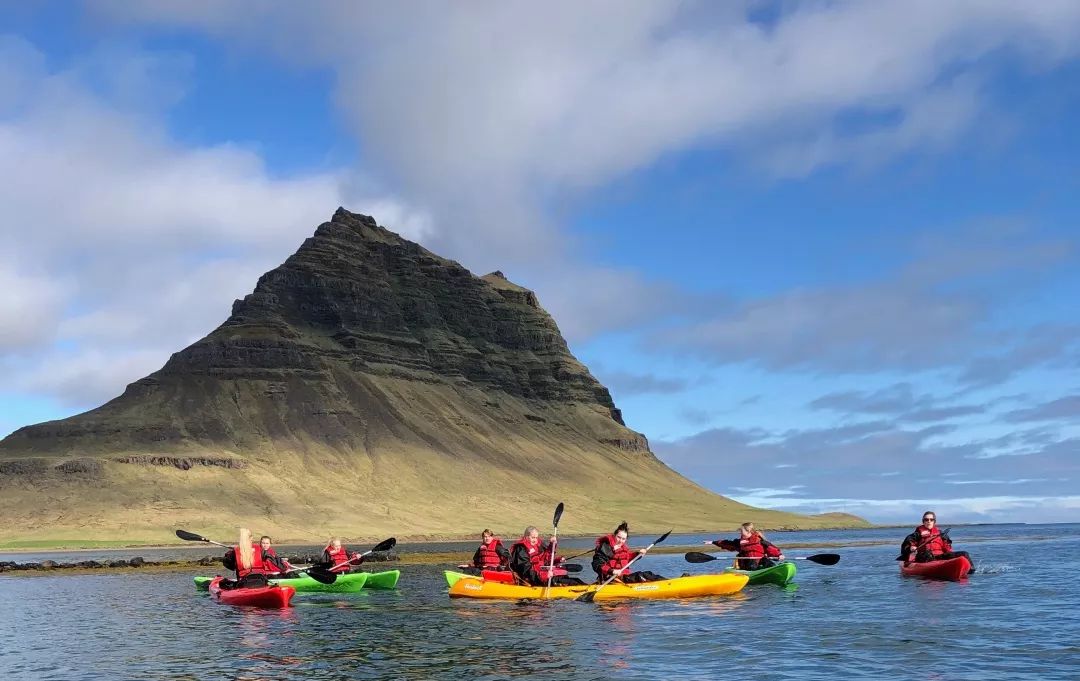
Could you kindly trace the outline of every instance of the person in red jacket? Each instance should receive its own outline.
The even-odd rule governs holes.
[[[271,577],[279,576],[293,569],[287,560],[278,556],[272,546],[271,536],[263,535],[260,539],[261,558],[264,572]]]
[[[490,529],[484,529],[481,536],[481,542],[472,559],[472,567],[478,570],[507,570],[510,558],[510,552],[502,543],[500,538],[494,535]]]
[[[645,554],[645,549],[633,550],[628,547],[628,525],[624,520],[611,534],[598,537],[595,543],[595,549],[592,560],[592,568],[597,574],[598,582],[603,582],[614,576],[624,583],[637,583],[667,579],[650,571],[627,572],[627,566],[636,556]]]
[[[745,522],[739,528],[740,536],[735,540],[725,540],[705,541],[704,544],[713,544],[724,550],[737,551],[736,565],[738,570],[752,570],[761,569],[775,565],[774,560],[783,561],[784,557],[780,549],[766,540],[765,535],[756,530],[752,522]]]
[[[916,562],[925,562],[937,560],[945,560],[962,556],[971,560],[967,552],[961,551],[953,552],[952,543],[947,534],[941,532],[937,526],[935,511],[926,511],[922,517],[922,524],[915,528],[913,532],[904,539],[901,548],[901,555],[905,563]]]
[[[349,553],[342,543],[341,539],[337,537],[333,537],[323,552],[321,560],[321,564],[331,571],[337,573],[347,573],[355,566],[363,563],[363,555],[357,552]]]
[[[510,550],[509,568],[523,584],[534,586],[547,586],[547,571],[551,564],[552,553],[555,549],[554,542],[541,542],[538,530],[534,525],[526,528],[521,539],[514,543]],[[554,586],[585,586],[582,580],[568,576],[565,569],[559,568],[560,558],[556,556],[555,569],[550,583]]]

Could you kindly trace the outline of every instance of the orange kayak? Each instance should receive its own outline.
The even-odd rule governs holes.
[[[690,576],[658,581],[632,584],[611,583],[596,593],[594,600],[653,599],[687,598],[726,595],[738,592],[747,584],[749,577],[739,574],[719,574]],[[574,599],[589,591],[595,591],[598,585],[557,587],[551,588],[524,586],[475,578],[457,580],[449,589],[450,597],[490,599]]]

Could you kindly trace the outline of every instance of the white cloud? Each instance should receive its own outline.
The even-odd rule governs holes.
[[[271,177],[257,153],[236,146],[184,147],[171,140],[158,123],[157,112],[138,108],[139,96],[173,92],[184,83],[166,83],[173,66],[156,67],[153,55],[100,53],[63,71],[45,72],[43,57],[24,41],[8,38],[0,42],[0,53],[15,55],[0,72],[0,82],[9,83],[0,111],[0,205],[4,206],[0,237],[13,247],[4,257],[35,265],[31,273],[0,260],[0,364],[6,387],[55,396],[71,405],[92,406],[119,393],[125,384],[159,367],[172,352],[206,334],[228,316],[232,301],[250,292],[260,274],[281,263],[339,204],[388,216],[402,232],[423,232],[429,218],[387,195],[364,199],[363,186],[345,171],[286,178]],[[86,74],[107,71],[112,58],[118,59],[119,84],[90,88]]]

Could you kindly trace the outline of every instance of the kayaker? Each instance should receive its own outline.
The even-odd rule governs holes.
[[[664,580],[665,578],[650,571],[626,572],[626,567],[635,556],[645,554],[645,548],[634,551],[628,547],[628,524],[624,521],[617,526],[612,534],[599,537],[595,543],[595,549],[592,560],[592,568],[597,574],[599,583],[605,581],[614,575],[624,583],[635,583]]]
[[[535,586],[547,586],[547,571],[551,563],[552,547],[553,542],[541,542],[538,529],[534,526],[529,526],[525,530],[521,539],[514,543],[510,550],[509,567],[523,584]],[[567,575],[565,570],[558,567],[561,559],[557,556],[555,562],[556,567],[551,580],[552,586],[582,586],[586,584],[581,580]]]
[[[501,541],[490,529],[484,529],[481,536],[481,542],[472,559],[472,567],[477,570],[507,570],[510,559],[510,554]]]
[[[240,527],[238,544],[228,551],[223,558],[223,565],[228,569],[235,571],[238,582],[256,582],[261,581],[264,586],[266,574],[279,571],[274,567],[269,567],[264,560],[264,552],[261,546],[253,543],[250,529]]]
[[[756,530],[752,522],[745,522],[739,528],[740,536],[735,540],[725,540],[705,541],[704,544],[713,544],[724,550],[737,551],[736,565],[739,570],[752,570],[761,569],[775,565],[774,560],[783,561],[784,557],[780,549],[766,540],[764,534]]]
[[[260,546],[264,573],[272,576],[279,573],[286,573],[293,569],[288,561],[278,556],[272,546],[272,542],[271,537],[264,535],[260,538]]]
[[[329,570],[336,573],[348,573],[353,566],[363,563],[363,555],[357,552],[349,553],[342,543],[340,537],[333,537],[323,552],[321,562]]]
[[[913,562],[926,562],[938,560],[946,560],[962,556],[971,561],[969,554],[963,551],[952,551],[952,541],[938,529],[936,521],[936,511],[926,511],[922,517],[922,524],[915,528],[912,533],[905,538],[901,547],[901,556],[906,564]]]

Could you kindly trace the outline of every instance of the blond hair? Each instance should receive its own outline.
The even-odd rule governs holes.
[[[252,543],[252,536],[249,528],[239,528],[238,554],[239,553],[237,566],[244,570],[250,570],[254,561],[254,551]]]
[[[751,522],[746,522],[741,525],[741,529],[745,529],[752,534],[756,532],[763,541],[766,538],[763,532],[755,530],[754,524]]]

